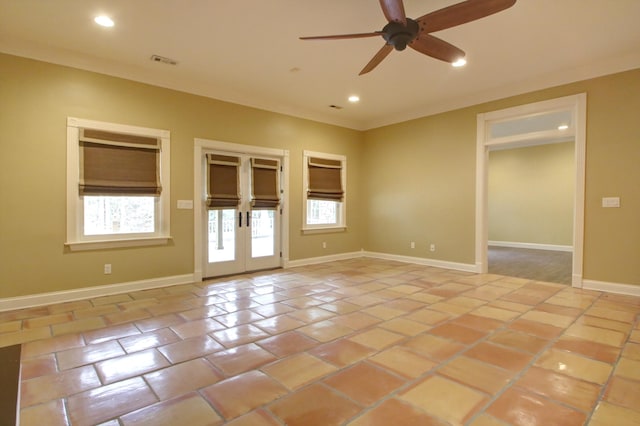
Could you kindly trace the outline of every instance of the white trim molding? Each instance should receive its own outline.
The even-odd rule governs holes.
[[[303,266],[312,265],[330,262],[334,261],[347,260],[364,257],[362,250],[357,252],[351,252],[317,257],[301,259],[293,260],[285,259],[284,268],[293,268]]]
[[[397,261],[405,263],[409,263],[446,269],[466,272],[479,273],[479,269],[477,265],[432,259],[407,256],[365,251],[363,254],[364,257],[368,257],[380,259]]]
[[[541,250],[560,251],[567,252],[573,252],[573,246],[569,245],[561,245],[545,244],[533,243],[519,242],[497,241],[491,241],[491,240],[487,242],[489,246],[501,247],[516,248],[532,249]]]
[[[185,274],[181,275],[155,278],[144,280],[91,287],[86,287],[70,290],[44,293],[0,299],[0,312],[46,305],[69,302],[73,301],[125,293],[184,284],[189,284],[194,282],[193,274]]]
[[[613,293],[633,296],[640,297],[640,285],[616,283],[605,282],[593,280],[584,279],[582,282],[582,289],[594,290],[603,292],[608,293]]]

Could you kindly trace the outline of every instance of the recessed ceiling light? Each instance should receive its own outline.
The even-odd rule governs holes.
[[[465,60],[467,59],[461,58],[452,63],[450,64],[454,67],[461,67],[465,65],[466,65],[467,61]]]
[[[112,27],[114,26],[114,22],[112,19],[105,15],[102,15],[95,17],[94,20],[98,25],[105,27]]]
[[[359,96],[355,95],[352,95],[348,97],[348,101],[352,103],[355,103],[360,101],[360,100]]]
[[[566,130],[570,127],[569,126],[565,124],[563,124],[558,126],[558,130],[562,130],[560,131]]]

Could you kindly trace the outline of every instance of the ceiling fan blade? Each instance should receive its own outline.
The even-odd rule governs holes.
[[[390,44],[385,44],[361,71],[359,75],[365,74],[371,71],[385,59],[393,49],[393,46],[389,45]]]
[[[429,33],[447,29],[491,15],[506,9],[514,5],[517,0],[467,0],[425,15],[416,20],[424,30]]]
[[[386,18],[389,22],[399,22],[406,26],[406,16],[402,0],[380,0],[380,4],[384,14]]]
[[[447,62],[452,63],[464,57],[465,56],[465,52],[453,45],[445,41],[426,33],[422,33],[413,41],[408,46],[419,52],[434,58]]]
[[[378,36],[380,36],[384,33],[381,31],[374,31],[376,32],[364,33],[346,34],[338,35],[318,36],[314,36],[298,37],[302,40],[326,40],[345,39],[364,38]]]

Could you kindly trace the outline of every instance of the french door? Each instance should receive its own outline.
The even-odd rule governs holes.
[[[273,268],[281,266],[281,165],[281,159],[255,156],[233,153],[206,152],[203,159],[205,163],[203,188],[206,193],[202,229],[206,234],[203,239],[204,245],[203,250],[205,264],[202,272],[205,278],[263,269]]]

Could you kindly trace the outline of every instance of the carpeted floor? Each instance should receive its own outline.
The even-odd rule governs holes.
[[[572,272],[572,253],[570,252],[500,247],[490,246],[488,250],[489,273],[536,280],[570,285]]]

